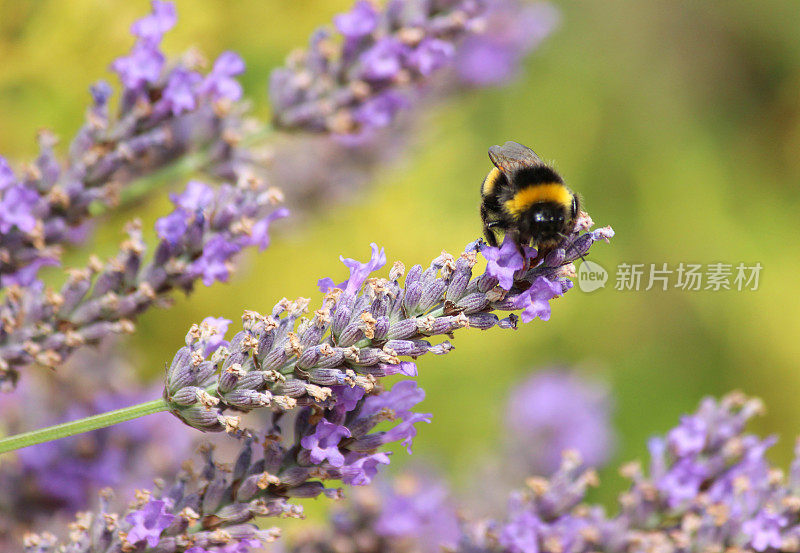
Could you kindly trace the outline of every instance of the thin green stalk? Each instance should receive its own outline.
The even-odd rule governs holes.
[[[155,400],[81,419],[7,437],[0,439],[0,454],[33,445],[66,437],[113,425],[122,422],[159,412],[167,410],[167,403],[162,399]]]

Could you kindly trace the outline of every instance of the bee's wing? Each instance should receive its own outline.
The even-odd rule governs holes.
[[[493,164],[505,174],[509,176],[515,171],[521,168],[542,165],[543,163],[533,150],[521,144],[511,141],[507,141],[504,145],[500,146],[496,145],[489,148],[488,154]]]

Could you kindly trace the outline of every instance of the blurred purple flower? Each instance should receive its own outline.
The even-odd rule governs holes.
[[[366,0],[359,0],[354,5],[349,12],[343,13],[335,16],[333,20],[336,28],[346,39],[358,39],[366,36],[372,33],[376,28],[378,21],[378,15],[372,3]]]
[[[287,217],[289,216],[289,210],[285,208],[279,208],[255,223],[252,230],[249,245],[258,246],[260,251],[262,251],[268,247],[270,243],[270,237],[268,233],[270,225],[275,220]]]
[[[196,87],[202,80],[202,76],[198,73],[182,67],[177,67],[170,75],[162,95],[159,105],[167,109],[174,115],[178,115],[195,109],[198,103],[197,98]]]
[[[468,35],[457,51],[454,65],[461,80],[469,85],[478,86],[488,86],[504,84],[516,77],[523,57],[533,49],[557,27],[560,16],[556,7],[551,4],[542,2],[531,4],[520,2],[516,0],[502,0],[495,3],[485,24],[486,32]]]
[[[426,551],[433,553],[446,549],[455,550],[459,541],[460,531],[458,518],[447,489],[442,483],[430,477],[403,475],[396,480],[391,488],[382,492],[380,514],[374,524],[375,531],[378,535],[394,538],[404,538],[411,539]]]
[[[242,88],[240,83],[232,77],[244,73],[245,65],[242,59],[235,53],[231,51],[221,53],[215,62],[211,71],[205,79],[200,87],[200,92],[209,95],[217,101],[221,100],[238,101],[242,95]]]
[[[178,195],[173,194],[169,196],[176,206],[191,212],[208,207],[214,199],[214,190],[207,184],[194,180],[187,183],[184,191]]]
[[[192,215],[182,209],[177,209],[169,214],[158,219],[155,224],[155,230],[160,238],[174,245],[178,244],[186,233],[188,226],[188,221]]]
[[[156,83],[160,77],[165,61],[164,55],[158,50],[156,45],[146,42],[136,42],[129,55],[118,58],[111,64],[111,68],[119,77],[126,89],[133,91],[138,91],[146,85]]]
[[[219,235],[214,235],[203,247],[202,255],[192,264],[192,273],[201,276],[204,286],[210,286],[216,281],[226,281],[229,277],[231,269],[230,258],[242,249],[238,246],[230,242],[223,236]]]
[[[409,54],[409,62],[422,76],[428,76],[444,66],[453,59],[457,48],[450,42],[438,39],[426,38]]]
[[[61,264],[55,259],[44,257],[39,257],[15,273],[8,275],[0,275],[0,287],[6,287],[14,285],[25,287],[29,286],[37,280],[37,276],[40,269],[45,266],[57,266]]]
[[[136,36],[152,43],[159,43],[165,33],[175,26],[177,22],[177,15],[174,3],[165,1],[156,0],[152,0],[151,5],[152,9],[152,13],[134,22],[131,26],[130,32]]]
[[[599,382],[581,377],[576,373],[563,370],[547,370],[537,372],[514,389],[509,399],[506,414],[506,423],[511,433],[512,457],[524,466],[524,471],[529,474],[550,475],[560,467],[563,451],[576,449],[587,466],[600,467],[607,461],[614,446],[614,438],[610,420],[610,403],[607,389]]]
[[[403,60],[408,52],[407,48],[397,40],[390,38],[386,38],[378,41],[361,55],[360,61],[361,65],[361,74],[364,79],[377,81],[391,79],[399,73],[403,66]]]
[[[0,200],[0,232],[6,233],[10,231],[13,226],[24,232],[29,233],[33,231],[36,226],[37,219],[33,213],[33,210],[37,203],[39,197],[36,192],[22,185],[14,185],[0,190],[2,197]]]

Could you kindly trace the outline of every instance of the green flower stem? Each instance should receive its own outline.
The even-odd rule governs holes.
[[[155,400],[81,419],[11,436],[0,439],[0,454],[12,451],[29,446],[70,436],[106,427],[122,422],[167,410],[168,406],[163,399]]]

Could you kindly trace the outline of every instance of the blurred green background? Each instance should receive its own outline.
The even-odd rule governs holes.
[[[511,386],[535,369],[562,361],[608,381],[616,403],[614,421],[620,435],[617,461],[643,456],[647,437],[670,427],[703,396],[739,389],[764,398],[769,414],[758,423],[760,430],[783,436],[772,455],[785,464],[800,428],[800,303],[795,288],[800,270],[795,223],[800,202],[800,10],[797,1],[655,1],[590,0],[557,3],[563,13],[561,28],[527,61],[523,76],[508,87],[467,93],[441,106],[424,123],[424,135],[401,161],[381,171],[372,186],[343,204],[296,224],[286,223],[268,251],[249,258],[230,284],[199,289],[190,299],[180,298],[172,310],[148,312],[133,339],[143,372],[156,376],[180,344],[189,325],[210,314],[237,320],[244,308],[266,311],[281,297],[311,296],[317,302],[316,279],[346,275],[338,255],[366,259],[372,240],[385,247],[390,262],[426,263],[444,249],[454,254],[479,235],[478,186],[489,167],[486,147],[512,139],[531,145],[565,175],[598,225],[612,225],[618,234],[611,245],[597,244],[591,258],[612,272],[607,288],[588,294],[576,290],[554,303],[552,320],[522,326],[517,332],[468,330],[456,336],[454,353],[421,360],[419,381],[429,395],[421,407],[435,415],[415,441],[415,455],[435,460],[462,486],[475,476],[473,461],[501,440],[503,403]],[[35,132],[45,126],[68,138],[82,122],[89,84],[99,77],[110,78],[108,63],[130,47],[129,24],[148,10],[147,2],[85,0],[20,2],[0,0],[0,153],[21,161],[35,156]],[[348,7],[349,1],[270,1],[178,0],[179,25],[166,36],[165,48],[175,54],[194,44],[211,57],[228,48],[241,52],[249,67],[243,82],[258,114],[267,117],[266,80],[269,72],[316,27]],[[621,263],[762,263],[763,269],[758,291],[614,291],[614,268]],[[140,214],[149,224],[168,209],[164,199],[109,220],[93,247],[111,255],[125,219]],[[400,465],[409,459],[398,452],[393,463]]]

